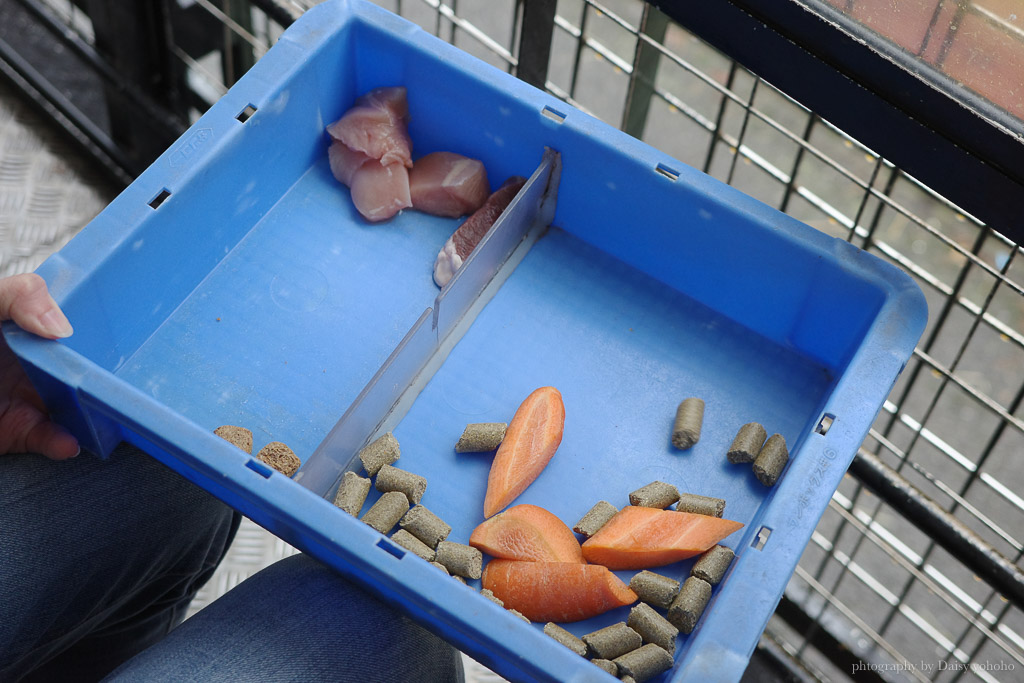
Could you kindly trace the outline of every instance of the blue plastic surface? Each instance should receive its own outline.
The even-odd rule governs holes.
[[[508,421],[525,395],[542,384],[560,388],[567,410],[564,440],[552,463],[519,500],[548,508],[571,526],[600,498],[624,506],[629,492],[655,479],[728,500],[725,515],[746,525],[725,541],[738,555],[693,634],[679,638],[675,666],[656,681],[738,680],[817,522],[925,325],[925,299],[906,275],[845,243],[826,236],[499,72],[371,4],[333,0],[308,11],[236,86],[78,236],[39,269],[77,330],[69,340],[51,343],[5,327],[6,336],[54,413],[89,447],[106,454],[120,439],[135,443],[282,537],[366,585],[500,673],[514,680],[614,680],[480,595],[398,548],[324,499],[332,494],[268,472],[211,432],[223,423],[250,427],[257,447],[282,440],[307,460],[418,321],[425,326],[438,291],[430,276],[435,255],[458,222],[407,211],[381,226],[363,223],[328,169],[324,131],[362,92],[384,85],[408,86],[414,156],[445,149],[483,159],[494,187],[511,174],[531,175],[547,146],[561,153],[562,171],[553,226],[525,255],[436,370],[393,431],[403,447],[400,466],[428,477],[424,503],[453,526],[452,540],[464,542],[479,521],[490,456],[454,454],[453,445],[467,422]],[[768,489],[746,467],[727,464],[724,453],[740,425],[752,420],[786,436],[793,457],[777,486]],[[701,441],[687,452],[675,451],[668,442],[676,404],[692,395],[707,403]],[[626,618],[626,609],[568,627],[579,634]],[[656,570],[679,578],[689,573],[690,561]],[[826,435],[813,431],[824,413],[835,417]],[[249,104],[257,111],[243,123],[234,118]],[[566,115],[561,123],[542,114],[545,106]],[[660,164],[679,172],[674,180],[655,170]],[[171,194],[155,209],[149,205],[164,189]]]

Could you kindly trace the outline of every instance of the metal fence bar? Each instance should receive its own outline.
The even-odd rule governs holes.
[[[643,137],[651,101],[654,95],[654,89],[650,84],[654,83],[660,61],[658,52],[652,49],[646,41],[637,40],[622,121],[620,127],[623,131],[637,138]],[[639,28],[639,32],[657,42],[663,42],[669,23],[667,16],[649,4],[645,4]]]
[[[965,595],[946,577],[933,567],[922,562],[921,556],[900,545],[895,536],[884,527],[857,510],[848,499],[838,495],[830,500],[830,508],[875,547],[882,551],[892,562],[904,569],[913,580],[923,585],[960,616],[970,628],[978,630],[989,640],[995,643],[1011,657],[1024,664],[1024,653],[1015,652],[1012,645],[1001,635],[991,629],[999,622],[994,615],[984,613],[978,604],[970,605],[961,598]],[[827,539],[815,532],[812,542],[829,552],[838,563],[848,566],[851,574],[876,595],[905,613],[903,599],[873,577],[869,570],[861,566],[848,554],[839,550]],[[877,634],[884,636],[885,628],[875,628]],[[914,616],[914,621],[927,622],[919,616]]]
[[[933,540],[917,564],[927,562],[936,543],[942,546],[1019,607],[1024,607],[1024,572],[978,536],[951,514],[924,496],[895,470],[886,466],[878,457],[861,449],[849,470],[857,479],[918,527]],[[875,518],[872,514],[868,523],[873,522]],[[905,596],[905,591],[900,597],[901,601]]]
[[[557,4],[555,0],[526,0],[524,4],[522,24],[519,43],[520,47],[517,76],[528,83],[542,89],[547,81],[548,66],[550,59],[554,22]]]

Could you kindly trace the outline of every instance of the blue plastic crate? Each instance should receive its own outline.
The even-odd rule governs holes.
[[[925,325],[923,294],[905,274],[844,242],[826,236],[474,59],[374,5],[333,0],[306,13],[247,75],[80,234],[39,269],[76,328],[74,337],[48,342],[5,326],[5,335],[54,413],[91,449],[107,454],[121,439],[134,443],[285,539],[367,586],[492,668],[513,680],[614,680],[463,584],[452,580],[330,504],[338,478],[363,442],[391,428],[404,449],[400,465],[429,479],[424,503],[453,526],[452,539],[463,543],[480,520],[490,457],[454,453],[453,445],[467,422],[508,421],[521,400],[538,385],[557,385],[566,403],[565,439],[550,465],[518,501],[547,507],[570,526],[601,498],[623,506],[630,491],[659,478],[689,492],[726,498],[726,516],[746,525],[725,541],[738,555],[693,634],[679,637],[675,667],[657,680],[738,680],[819,518]],[[527,224],[528,234],[496,232],[439,300],[430,275],[434,257],[458,222],[407,211],[383,225],[362,222],[328,168],[324,130],[360,93],[386,84],[408,86],[414,156],[443,149],[482,159],[495,186],[512,173],[535,178],[506,221]],[[724,454],[740,425],[754,420],[785,436],[793,456],[778,485],[766,489],[746,466],[728,464]],[[273,472],[211,433],[221,423],[252,428],[257,448],[273,439],[289,443],[305,462],[295,481]],[[677,403],[699,395],[707,404],[701,441],[685,453],[672,448],[668,439]],[[624,609],[568,627],[579,635],[627,617]],[[682,579],[693,561],[655,570]]]

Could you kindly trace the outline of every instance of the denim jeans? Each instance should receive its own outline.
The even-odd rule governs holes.
[[[240,518],[227,506],[139,450],[123,444],[105,460],[85,452],[67,462],[54,462],[37,455],[0,455],[0,681],[96,681],[108,676],[115,681],[461,681],[461,658],[454,648],[309,557],[300,555],[281,561],[244,582],[182,624],[189,603],[226,554]]]

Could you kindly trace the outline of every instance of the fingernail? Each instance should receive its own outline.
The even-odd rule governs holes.
[[[55,304],[44,313],[40,315],[38,319],[43,330],[57,338],[64,338],[68,337],[73,333],[73,329],[70,323],[61,310]]]

